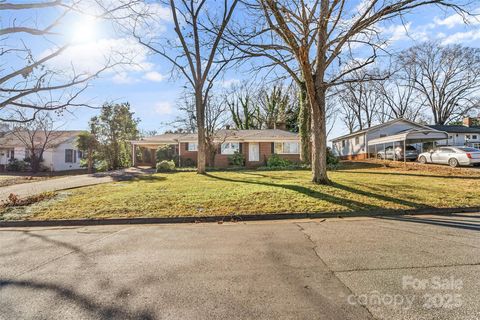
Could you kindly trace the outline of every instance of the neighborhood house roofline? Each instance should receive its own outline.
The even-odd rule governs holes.
[[[368,143],[369,146],[376,145],[393,143],[396,142],[407,141],[410,143],[415,143],[442,140],[448,139],[448,135],[446,132],[440,131],[433,129],[426,129],[420,130],[414,129],[411,129],[391,135],[370,140]]]
[[[86,131],[78,130],[57,130],[52,132],[47,145],[47,149],[55,148],[64,143],[71,142],[78,137],[78,135]],[[11,132],[7,132],[3,137],[0,137],[0,148],[6,148],[23,147],[26,145],[16,135]],[[40,144],[44,143],[45,136],[42,132],[38,132],[36,136],[35,142]],[[23,134],[20,132],[16,134]],[[29,138],[26,135],[25,138]],[[26,131],[24,134],[27,135]]]
[[[380,124],[376,125],[366,129],[361,130],[348,134],[329,140],[332,142],[337,142],[337,141],[357,136],[358,135],[364,134],[374,130],[376,130],[389,125],[393,124],[397,122],[406,122],[414,125],[420,127],[424,128],[428,130],[432,130],[433,129],[428,126],[416,123],[407,119],[399,118],[400,119],[396,119]]]
[[[268,130],[224,130],[219,132],[215,138],[214,142],[270,142],[293,141],[299,141],[299,136],[298,134],[286,131],[274,129]],[[133,144],[138,145],[167,144],[190,143],[197,143],[197,134],[164,134],[158,136],[148,137],[141,140],[137,140],[129,141]]]
[[[430,128],[451,133],[464,133],[468,134],[471,133],[476,134],[480,134],[480,127],[468,127],[460,125],[429,125]]]

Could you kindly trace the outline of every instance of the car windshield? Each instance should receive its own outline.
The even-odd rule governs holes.
[[[415,147],[411,146],[406,146],[406,150],[413,151],[417,150],[416,149]]]
[[[480,150],[475,148],[467,147],[457,147],[457,149],[458,149],[465,152],[480,152]]]

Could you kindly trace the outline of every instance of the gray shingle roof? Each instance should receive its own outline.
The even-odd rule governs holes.
[[[54,147],[66,141],[76,137],[81,133],[86,131],[78,130],[58,130],[51,132],[49,140],[48,147]],[[28,141],[28,136],[27,132],[19,132],[15,134],[11,132],[6,132],[0,139],[0,148],[5,148],[20,147],[25,145],[19,137],[24,136],[22,139],[27,139]],[[43,144],[45,141],[45,136],[44,132],[40,132],[35,133],[35,141],[39,144]]]
[[[480,135],[480,127],[468,127],[460,125],[429,125],[429,127],[430,127],[437,130],[444,131],[450,133],[479,133]]]
[[[276,129],[252,130],[230,130],[222,129],[217,132],[215,136],[216,140],[221,141],[269,141],[292,140],[299,140],[299,135],[288,131]],[[145,138],[138,141],[132,141],[134,144],[135,142],[142,143],[167,143],[190,142],[197,141],[197,133],[167,133],[165,134]]]
[[[396,119],[394,119],[386,122],[371,126],[371,127],[361,130],[356,131],[352,133],[346,134],[332,139],[329,141],[335,142],[343,139],[348,138],[371,131],[393,124],[397,122],[406,122],[411,124],[419,128],[427,128],[427,126],[422,124],[416,123],[412,121],[406,119],[400,118]]]

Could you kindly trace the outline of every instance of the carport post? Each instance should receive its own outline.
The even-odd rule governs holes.
[[[178,142],[178,166],[181,167],[181,144],[182,143]]]
[[[404,160],[404,166],[406,166],[406,137],[404,140],[404,154],[403,152]]]
[[[135,145],[136,144],[132,143],[132,166],[135,167],[136,165],[135,147]]]

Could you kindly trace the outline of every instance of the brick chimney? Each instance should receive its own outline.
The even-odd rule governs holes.
[[[279,121],[275,123],[275,129],[284,130],[286,131],[287,130],[286,126],[286,122],[282,121]]]
[[[463,125],[467,127],[471,127],[473,124],[473,118],[469,117],[464,117],[463,120]]]

